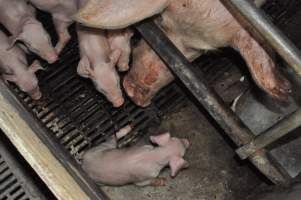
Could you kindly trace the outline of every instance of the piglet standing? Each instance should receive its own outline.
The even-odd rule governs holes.
[[[90,78],[93,82],[97,90],[106,96],[109,101],[113,103],[114,107],[119,107],[123,105],[124,101],[121,90],[120,85],[120,79],[118,74],[115,68],[115,66],[121,54],[119,50],[111,51],[108,41],[106,37],[105,31],[98,29],[89,28],[78,25],[77,30],[79,42],[80,53],[81,59],[78,65],[77,71],[79,75],[85,78]]]
[[[31,2],[33,5],[42,10],[50,13],[52,16],[53,21],[59,38],[59,40],[55,47],[56,50],[58,54],[62,51],[64,47],[68,42],[71,38],[71,37],[68,31],[68,27],[75,21],[71,18],[77,11],[77,0],[25,0]]]
[[[35,74],[36,70],[42,69],[39,64],[35,62],[30,66],[28,67],[25,55],[23,51],[17,47],[8,48],[10,47],[8,38],[4,33],[0,31],[0,65],[1,75],[4,80],[13,82],[24,92],[28,93],[32,99],[37,100],[41,98],[42,94],[40,91],[38,84],[38,80]]]
[[[54,63],[57,59],[57,54],[51,43],[50,37],[43,27],[39,21],[35,19],[35,12],[34,8],[28,5],[25,1],[21,0],[0,0],[0,21],[8,30],[12,35],[10,39],[10,47],[14,45],[17,41],[21,41],[31,52],[35,53],[50,63]]]
[[[133,147],[118,149],[116,148],[117,144],[116,140],[117,140],[124,136],[131,131],[131,126],[127,126],[116,133],[116,138],[114,137],[102,144],[89,150],[83,155],[82,166],[89,176],[98,183],[113,186],[120,186],[133,183],[139,186],[145,186],[149,185],[156,186],[163,186],[165,183],[163,178],[158,178],[159,173],[164,167],[169,166],[171,169],[171,176],[175,177],[180,169],[188,167],[188,162],[183,159],[186,150],[190,145],[187,139],[182,139],[171,137],[169,133],[162,134],[158,136],[151,136],[150,138],[151,142],[159,146],[146,145],[139,147]]]

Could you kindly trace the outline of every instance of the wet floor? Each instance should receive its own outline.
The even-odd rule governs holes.
[[[168,178],[167,185],[162,187],[139,187],[132,185],[120,187],[103,187],[104,191],[114,200],[123,200],[127,199],[134,200],[222,200],[239,200],[244,199],[260,185],[265,184],[255,171],[251,169],[247,164],[238,162],[235,158],[234,152],[232,148],[221,135],[220,131],[215,128],[208,120],[208,117],[204,116],[194,105],[188,103],[183,107],[169,114],[162,122],[161,127],[153,128],[148,131],[151,134],[161,133],[165,131],[170,131],[173,136],[183,137],[187,137],[192,144],[190,149],[186,153],[185,158],[190,164],[189,168],[180,172],[176,178],[171,179],[169,175],[169,169],[164,170],[160,176]]]

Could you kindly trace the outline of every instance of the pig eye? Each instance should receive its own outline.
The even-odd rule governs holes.
[[[4,65],[3,68],[0,69],[0,74],[10,75],[14,75],[14,73],[11,69],[10,71],[10,66]]]

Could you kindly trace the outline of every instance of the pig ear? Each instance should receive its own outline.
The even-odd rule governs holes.
[[[46,70],[41,66],[39,61],[35,60],[29,67],[29,71],[30,70],[34,73],[40,70],[44,70],[42,71]]]
[[[171,176],[174,177],[176,176],[180,169],[185,168],[187,168],[189,166],[188,162],[183,159],[183,158],[175,156],[174,158],[173,156],[169,162],[169,165],[171,169]]]
[[[151,136],[150,139],[152,143],[157,144],[160,146],[164,146],[165,145],[169,142],[170,138],[170,133],[166,133],[156,136]]]
[[[21,39],[20,35],[16,35],[18,36],[10,36],[9,39],[9,47],[6,49],[9,50],[14,47],[16,43],[20,40],[21,40]]]
[[[91,65],[87,56],[83,56],[80,61],[77,68],[77,71],[80,76],[87,78],[89,78],[92,72],[93,72],[93,68],[92,70]]]
[[[84,5],[74,17],[76,21],[80,22],[87,26],[104,29],[121,29],[154,15],[162,12],[168,5],[171,0],[91,0]]]
[[[114,68],[116,63],[117,63],[121,55],[121,50],[117,49],[117,50],[112,51],[109,57],[110,57],[110,61],[113,65],[114,63]]]

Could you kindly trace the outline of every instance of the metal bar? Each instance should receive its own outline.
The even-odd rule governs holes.
[[[301,109],[299,109],[292,114],[288,116],[277,124],[265,132],[256,137],[253,141],[246,145],[240,148],[236,151],[240,158],[245,159],[255,153],[259,150],[265,147],[283,137],[292,131],[300,126],[301,122]]]
[[[141,33],[144,38],[149,44],[152,47],[171,70],[184,84],[224,130],[233,141],[239,146],[249,143],[254,137],[252,133],[235,114],[222,100],[210,86],[206,83],[203,75],[198,75],[198,77],[190,70],[192,66],[182,53],[181,53],[154,22],[150,20],[146,20],[141,23],[136,25],[136,29]],[[268,160],[264,151],[261,155],[254,156],[250,158],[251,162],[274,183],[279,184],[286,182],[286,177],[274,166]]]
[[[263,39],[265,39],[294,70],[301,78],[301,52],[268,18],[264,13],[264,12],[257,8],[253,2],[249,0],[221,0],[222,3],[231,11],[234,16],[238,18],[238,20],[242,20],[247,21],[249,26],[249,30],[254,32],[254,30],[261,35]]]

